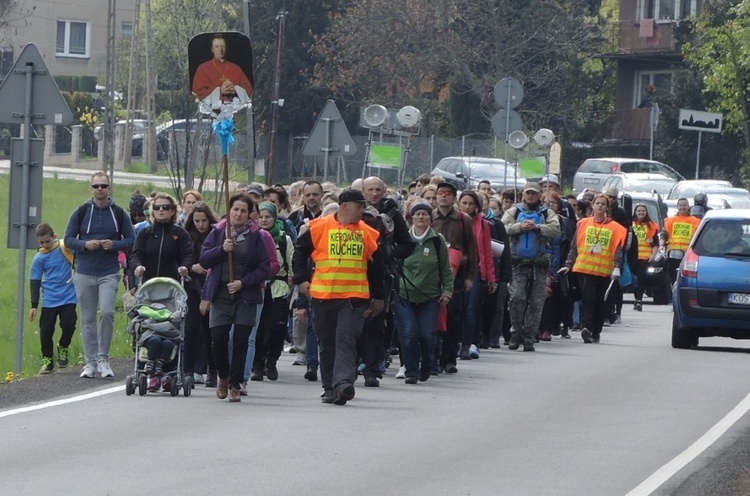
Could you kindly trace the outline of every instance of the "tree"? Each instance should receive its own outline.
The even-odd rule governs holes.
[[[705,12],[698,17],[693,25],[692,36],[693,41],[686,43],[683,48],[685,59],[703,75],[704,92],[708,98],[707,106],[710,110],[724,113],[725,130],[730,133],[734,133],[742,137],[744,144],[744,163],[742,173],[746,182],[750,177],[748,166],[750,159],[750,2],[746,0],[709,3]]]

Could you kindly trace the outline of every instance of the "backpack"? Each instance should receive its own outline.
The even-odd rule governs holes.
[[[517,235],[511,242],[511,254],[521,260],[533,260],[547,253],[547,241],[536,231],[531,231]],[[521,208],[520,204],[516,206],[515,218],[518,224],[530,219],[537,224],[543,224],[546,220],[548,209],[545,207],[535,211],[531,211]]]

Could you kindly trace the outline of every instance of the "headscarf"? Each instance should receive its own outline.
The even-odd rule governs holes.
[[[276,209],[275,205],[269,202],[262,202],[258,205],[259,211],[266,210],[274,219],[274,224],[271,228],[266,230],[272,235],[275,242],[278,244],[284,234],[284,225],[282,220],[278,219],[277,209]]]

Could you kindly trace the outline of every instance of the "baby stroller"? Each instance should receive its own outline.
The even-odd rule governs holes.
[[[134,295],[135,303],[127,314],[130,320],[128,332],[134,336],[134,345],[135,357],[133,374],[126,377],[126,394],[129,396],[135,393],[137,387],[140,397],[146,394],[150,375],[144,370],[147,360],[147,349],[141,345],[143,338],[153,335],[172,340],[175,346],[169,361],[164,364],[164,377],[170,377],[171,381],[170,391],[171,396],[177,396],[181,388],[185,397],[190,396],[193,385],[193,376],[184,374],[184,339],[185,319],[187,312],[187,294],[181,284],[170,278],[158,277],[149,280],[138,288]]]

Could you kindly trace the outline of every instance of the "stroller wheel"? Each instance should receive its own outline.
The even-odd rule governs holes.
[[[127,396],[134,394],[135,390],[135,385],[133,381],[133,377],[130,375],[126,377],[126,381],[125,384],[126,388],[125,391]]]
[[[147,392],[147,378],[146,374],[140,374],[140,375],[138,379],[139,395],[144,396]]]
[[[187,374],[183,383],[183,393],[185,397],[189,397],[191,394],[193,387],[193,379],[192,375]]]

